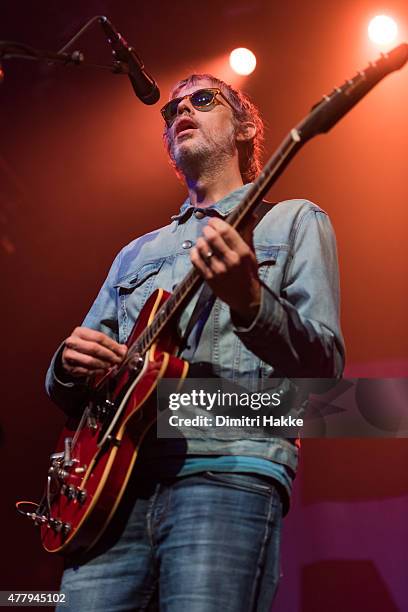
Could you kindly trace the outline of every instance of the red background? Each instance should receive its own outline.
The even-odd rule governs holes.
[[[2,589],[56,589],[60,570],[60,561],[42,552],[34,528],[14,514],[14,499],[38,499],[45,479],[48,457],[64,419],[44,395],[43,378],[52,352],[73,327],[80,323],[98,289],[117,250],[134,237],[168,222],[184,198],[184,191],[173,175],[161,142],[162,124],[158,106],[146,107],[136,99],[126,78],[91,69],[52,67],[19,60],[4,61],[6,77],[0,89],[0,257],[2,265],[2,471],[2,534],[3,552]],[[401,40],[408,39],[408,9],[405,1],[395,0],[379,7],[374,1],[345,0],[337,4],[320,0],[279,2],[230,0],[221,3],[101,1],[68,4],[49,0],[39,3],[4,0],[0,9],[0,39],[23,41],[38,48],[57,50],[93,15],[105,13],[142,56],[161,88],[163,102],[172,83],[194,71],[212,71],[247,91],[262,110],[267,126],[266,154],[270,155],[286,134],[318,99],[380,54],[367,39],[366,26],[372,15],[386,10],[400,22]],[[408,371],[407,287],[407,211],[408,67],[386,79],[327,135],[315,139],[299,154],[269,195],[274,200],[305,196],[329,212],[337,234],[342,288],[342,323],[347,346],[347,376],[406,376]],[[406,608],[407,526],[406,515],[408,488],[406,440],[306,440],[292,510],[285,524],[283,559],[284,579],[277,599],[285,611],[397,610]],[[249,46],[257,56],[258,68],[249,78],[237,79],[226,68],[227,54],[236,46]],[[89,61],[110,62],[110,53],[101,29],[96,24],[77,44]]]

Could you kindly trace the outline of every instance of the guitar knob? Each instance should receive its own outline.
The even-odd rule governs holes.
[[[62,531],[64,535],[66,535],[70,532],[71,528],[71,526],[70,524],[65,522],[65,523],[62,524],[61,531]]]
[[[61,530],[63,525],[62,521],[58,519],[50,518],[49,521],[49,526],[57,533],[59,533]]]
[[[71,486],[67,486],[64,492],[67,498],[67,499],[72,500],[76,498],[76,491],[75,487]]]
[[[81,504],[85,501],[87,496],[87,492],[86,491],[81,489],[77,489],[77,494],[76,496],[79,503]]]

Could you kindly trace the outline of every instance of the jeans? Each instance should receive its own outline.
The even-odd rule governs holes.
[[[67,594],[68,605],[60,608],[61,612],[71,610],[78,612],[116,612],[124,610],[175,612],[269,612],[279,579],[279,554],[282,507],[280,493],[271,480],[250,474],[206,472],[163,482],[140,482],[132,487],[135,495],[125,519],[118,510],[107,538],[113,540],[98,547],[84,562],[70,562],[64,573],[60,592]]]

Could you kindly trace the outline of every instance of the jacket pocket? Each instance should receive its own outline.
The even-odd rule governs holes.
[[[129,335],[145,303],[149,297],[160,285],[160,271],[166,258],[161,258],[146,263],[119,279],[114,285],[118,295],[119,313],[119,342],[125,342]]]
[[[156,260],[145,263],[137,269],[125,275],[118,280],[114,287],[124,291],[131,291],[143,284],[153,275],[157,275],[165,260],[165,258],[161,258]]]
[[[270,268],[276,265],[278,258],[280,247],[279,245],[274,246],[266,246],[265,247],[259,246],[255,247],[256,256],[258,263],[258,272],[261,280],[265,281],[265,277],[266,277]]]
[[[260,279],[279,295],[281,290],[282,279],[289,259],[289,247],[284,244],[277,244],[279,245],[256,246],[256,255],[258,263],[258,272]]]

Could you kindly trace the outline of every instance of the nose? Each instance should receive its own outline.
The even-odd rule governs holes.
[[[191,103],[188,95],[184,97],[183,97],[181,101],[179,103],[177,109],[177,114],[180,115],[184,113],[186,111],[189,113],[193,112],[193,107]]]

